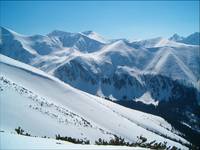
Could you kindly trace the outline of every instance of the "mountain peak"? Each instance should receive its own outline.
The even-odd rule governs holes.
[[[200,37],[200,32],[195,32],[186,37],[187,38],[191,37],[198,38]]]
[[[184,41],[186,44],[199,45],[200,45],[200,32],[194,32],[194,33],[188,36],[184,39]]]
[[[182,37],[176,33],[174,34],[173,35],[173,36],[168,39],[174,41],[179,41],[183,39],[183,37]]]
[[[49,36],[62,36],[71,34],[72,33],[60,30],[54,30],[48,34],[46,35]]]
[[[97,34],[91,30],[87,30],[89,31],[85,31],[81,32],[82,34],[86,35],[93,34],[91,33],[95,34],[93,33]]]
[[[9,35],[13,35],[24,36],[8,28],[0,26],[1,34],[3,35],[4,34]]]
[[[108,39],[107,41],[104,37],[97,33],[91,30],[86,31],[80,33],[90,38],[100,42],[103,43],[108,43]]]
[[[176,42],[178,42],[188,44],[195,45],[199,45],[200,43],[200,32],[195,32],[186,37],[182,37],[177,34],[175,34],[171,37],[168,39]]]

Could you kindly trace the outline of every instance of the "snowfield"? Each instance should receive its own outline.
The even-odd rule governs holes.
[[[151,93],[146,92],[148,93],[146,93],[139,98],[135,99],[136,103],[137,102],[139,101],[144,103],[145,104],[149,105],[150,104],[154,104],[152,105],[157,106],[158,105],[158,101],[156,101],[153,99],[152,98],[150,94]]]
[[[137,137],[141,135],[147,138],[147,143],[155,140],[158,142],[162,142],[166,141],[168,146],[175,146],[183,149],[187,149],[186,147],[177,142],[188,143],[186,140],[179,136],[169,123],[162,118],[157,116],[126,108],[114,103],[78,90],[52,76],[45,73],[33,67],[17,61],[3,55],[0,55],[0,84],[1,110],[0,108],[1,116],[1,130],[8,132],[12,132],[19,126],[33,136],[45,136],[55,138],[56,133],[62,136],[69,136],[75,138],[91,140],[89,141],[93,144],[99,138],[107,140],[111,139],[115,135],[120,136],[127,141],[134,142],[138,140]],[[10,137],[15,139],[17,135],[8,135],[4,133],[0,133],[4,142],[6,138]],[[51,140],[44,139],[45,143],[51,142]],[[55,142],[52,141],[52,146],[55,146]],[[37,141],[30,137],[30,140]],[[26,141],[21,135],[20,137]],[[95,149],[98,146],[94,146]]]
[[[69,142],[46,138],[34,137],[30,137],[19,135],[8,133],[2,133],[1,131],[0,136],[0,140],[1,146],[0,144],[0,149],[4,150],[7,149],[14,149],[12,150],[21,149],[19,150],[26,149],[49,149],[66,149],[73,150],[73,149],[77,150],[78,149],[85,150],[83,149],[90,150],[97,150],[95,149],[104,150],[110,149],[113,150],[124,150],[122,149],[130,150],[128,149],[135,150],[142,150],[145,148],[135,147],[117,146],[105,146],[89,145],[73,144]]]

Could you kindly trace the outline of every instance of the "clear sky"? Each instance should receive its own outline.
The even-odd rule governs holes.
[[[92,30],[101,34],[109,38],[118,38],[139,39],[150,38],[159,36],[168,37],[175,33],[186,36],[196,31],[199,31],[199,1],[127,1],[124,2],[120,1],[81,1],[83,2],[75,1],[39,1],[33,2],[29,1],[27,2],[23,1],[19,2],[11,1],[9,2],[1,1],[1,26],[10,28],[20,33],[28,35],[35,34],[46,34],[55,29],[73,32],[79,32],[88,30]]]

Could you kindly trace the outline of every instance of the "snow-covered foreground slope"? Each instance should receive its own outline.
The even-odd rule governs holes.
[[[55,137],[55,134],[59,134],[62,136],[70,136],[75,138],[86,139],[90,140],[92,144],[97,138],[102,138],[108,140],[113,137],[114,134],[122,137],[129,141],[133,142],[137,140],[137,136],[141,135],[147,138],[148,142],[155,140],[159,142],[163,142],[166,141],[168,145],[175,145],[184,149],[187,148],[174,141],[180,141],[187,144],[187,141],[176,134],[176,132],[169,123],[160,117],[134,110],[126,108],[114,103],[83,92],[73,88],[53,77],[37,69],[9,58],[5,56],[1,55],[0,58],[1,78],[0,82],[1,86],[1,130],[8,131],[12,131],[19,126],[32,135]]]
[[[84,150],[84,149],[89,150],[97,150],[95,149],[104,150],[110,149],[113,150],[121,150],[125,149],[136,150],[142,150],[145,148],[135,147],[117,146],[105,146],[89,145],[73,144],[69,142],[63,141],[59,141],[54,139],[35,137],[30,137],[19,135],[8,133],[6,133],[0,132],[0,140],[1,146],[0,144],[0,149],[4,150],[7,149],[14,149],[12,150],[21,149],[19,150],[26,149],[49,149],[47,150],[54,149],[64,149],[75,150],[79,149]]]

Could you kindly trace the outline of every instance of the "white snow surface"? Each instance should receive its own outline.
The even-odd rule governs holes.
[[[165,46],[176,47],[186,46],[186,44],[180,43],[170,40],[160,37],[156,38],[150,39],[138,41],[135,42],[143,46],[144,47],[148,48],[157,47],[161,47]]]
[[[139,101],[145,104],[149,104],[147,105],[152,104],[154,104],[152,105],[157,106],[158,105],[158,101],[154,100],[151,96],[149,92],[147,92],[143,94],[140,98],[136,98],[134,101],[138,102]]]
[[[87,36],[92,39],[93,39],[102,43],[108,43],[109,41],[99,34],[95,32],[91,31],[83,31],[85,32],[80,32],[83,34]]]
[[[1,146],[0,144],[0,149],[4,150],[7,149],[11,149],[15,150],[17,149],[21,150],[24,149],[48,149],[48,150],[52,149],[56,150],[55,149],[76,150],[85,150],[83,149],[90,150],[97,150],[95,149],[104,150],[110,149],[115,150],[122,150],[124,149],[129,150],[127,149],[136,150],[142,150],[145,148],[136,147],[118,146],[108,146],[90,145],[74,144],[66,141],[56,140],[51,138],[47,138],[33,137],[19,135],[11,133],[0,132],[0,140]]]
[[[115,134],[124,138],[128,141],[136,141],[138,136],[142,135],[146,137],[148,142],[155,140],[158,142],[162,142],[166,141],[168,145],[174,145],[183,149],[187,149],[187,148],[173,140],[181,141],[185,143],[189,143],[186,140],[176,134],[177,132],[173,130],[171,125],[163,119],[163,118],[131,109],[129,109],[114,103],[86,93],[76,89],[62,82],[56,78],[41,71],[35,68],[12,59],[3,55],[0,55],[0,65],[1,73],[0,71],[1,99],[1,130],[6,131],[12,131],[19,126],[32,135],[55,137],[55,134],[61,134],[61,136],[70,136],[75,138],[86,139],[90,140],[92,143],[100,137],[108,141]]]

